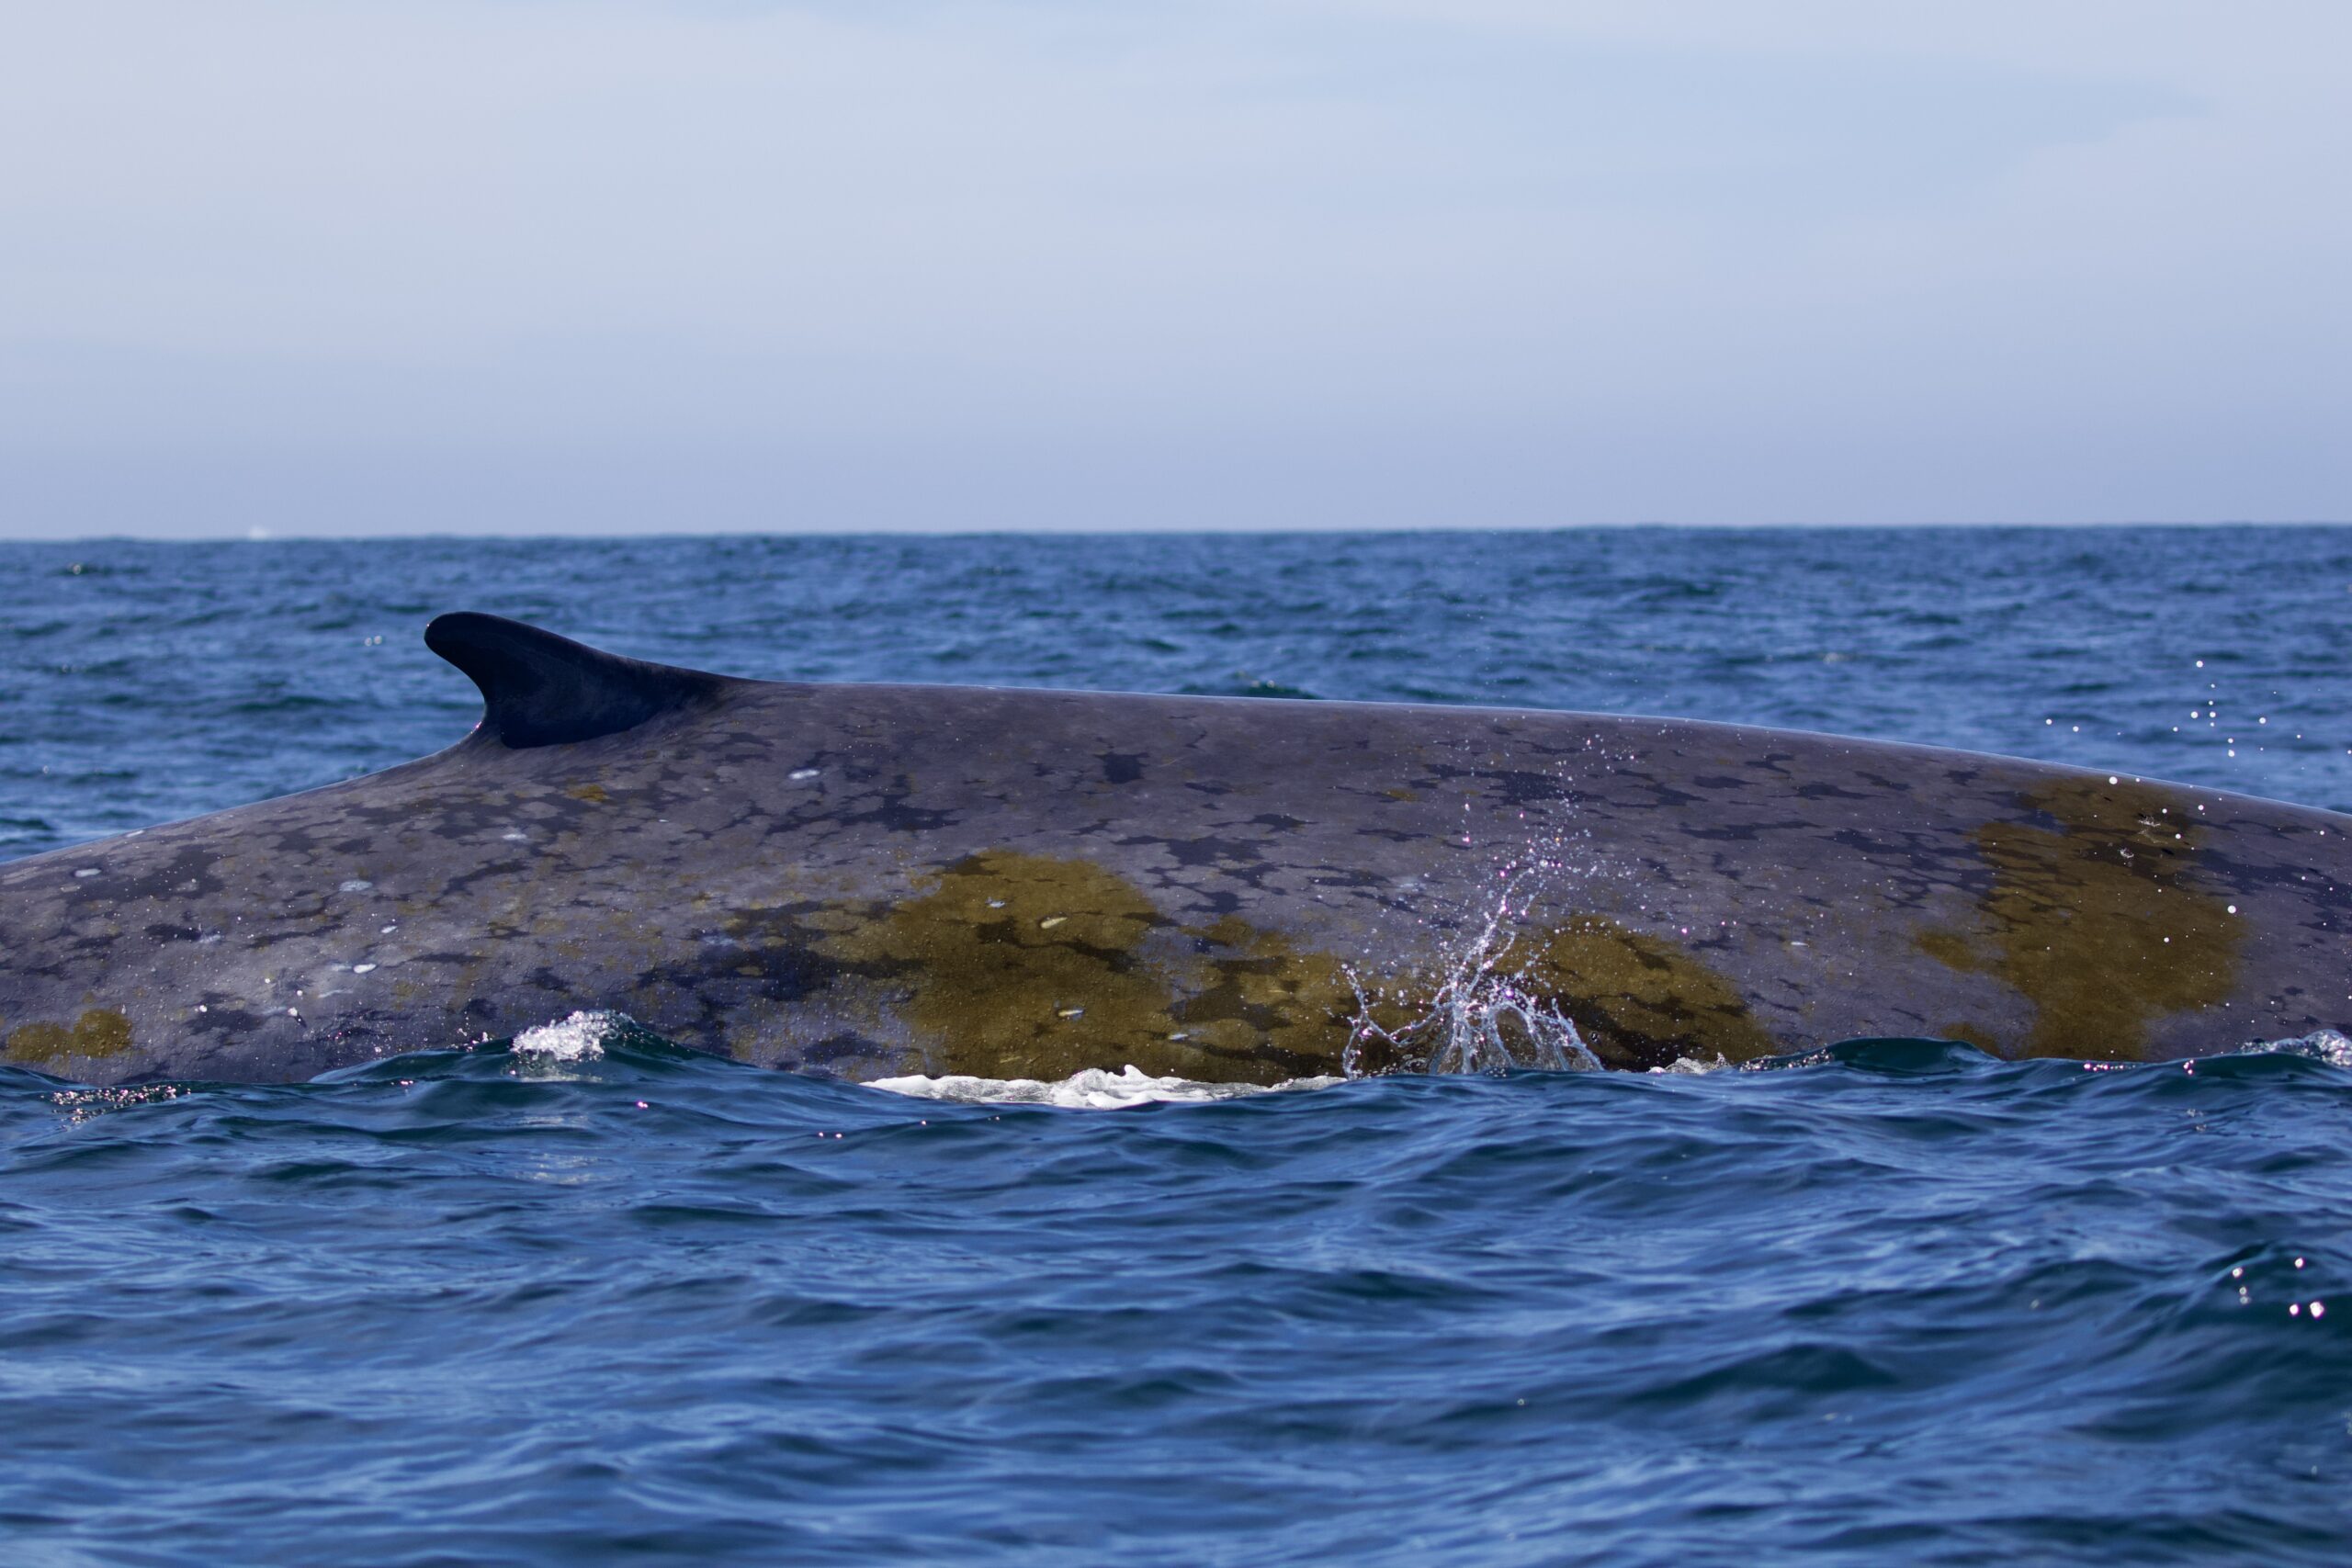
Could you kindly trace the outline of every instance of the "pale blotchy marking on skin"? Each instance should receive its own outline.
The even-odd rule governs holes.
[[[2064,780],[2050,783],[2022,796],[2025,807],[2053,820],[2053,828],[1996,819],[1976,830],[1977,849],[1995,874],[1978,899],[1973,926],[1922,932],[1917,942],[1924,952],[1954,969],[1994,975],[2033,1004],[2036,1016],[2022,1054],[2110,1059],[2142,1057],[2152,1022],[2167,1013],[2213,1007],[2229,999],[2237,980],[2239,925],[2222,898],[2196,886],[2192,874],[2204,829],[2194,807],[2175,792],[2146,784]],[[1971,1020],[1947,1023],[1945,1032],[1993,1048],[1992,1032]]]

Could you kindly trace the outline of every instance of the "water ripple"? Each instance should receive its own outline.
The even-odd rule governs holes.
[[[2342,1134],[2352,1072],[2323,1042],[2141,1069],[1994,1061],[1958,1044],[1860,1042],[1760,1072],[1382,1078],[1243,1098],[1087,1111],[967,1092],[924,1098],[736,1067],[625,1031],[550,1077],[542,1053],[494,1047],[411,1055],[311,1085],[82,1089],[14,1069],[0,1083],[0,1224],[13,1264],[0,1286],[0,1414],[27,1434],[0,1498],[20,1538],[96,1561],[345,1560],[882,1560],[1430,1562],[1719,1561],[1729,1553],[1931,1561],[2199,1560],[2333,1561],[2344,1539],[2346,1334]]]

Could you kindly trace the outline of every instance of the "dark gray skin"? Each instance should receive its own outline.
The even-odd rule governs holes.
[[[1427,1065],[1432,999],[1480,995],[1564,1015],[1608,1066],[1752,1057],[1871,1034],[1962,1038],[2001,1054],[2160,1059],[2302,1034],[2352,1019],[2352,818],[2203,790],[1965,753],[1705,724],[1555,713],[981,689],[754,683],[635,663],[490,616],[447,615],[427,635],[484,690],[485,721],[455,748],[380,774],[0,866],[0,1037],[6,1060],[78,1080],[297,1080],[385,1055],[498,1039],[583,1008],[624,1011],[676,1043],[754,1063],[866,1077],[921,1070],[1054,1077],[1091,1065],[1239,1081]]]

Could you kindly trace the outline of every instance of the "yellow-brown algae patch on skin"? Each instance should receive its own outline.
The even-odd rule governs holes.
[[[918,1030],[940,1043],[942,1070],[1001,1077],[1061,1077],[1085,1068],[1132,1065],[1157,1075],[1261,1083],[1340,1069],[1365,989],[1373,1021],[1394,1032],[1415,1021],[1410,998],[1430,987],[1390,975],[1352,977],[1343,961],[1232,916],[1188,931],[1192,955],[1154,962],[1143,950],[1153,931],[1171,925],[1140,888],[1093,863],[989,851],[937,873],[929,890],[876,917],[843,922],[822,946],[844,963],[892,974],[912,987],[903,1010]],[[1525,988],[1568,1011],[1610,1066],[1661,1066],[1685,1055],[1746,1060],[1777,1049],[1732,985],[1679,949],[1598,917],[1581,917],[1549,933],[1519,976]],[[1365,1061],[1364,1071],[1384,1071],[1396,1064]]]
[[[1133,1066],[1158,1076],[1200,1077],[1216,1059],[1171,1036],[1184,1032],[1172,1015],[1179,995],[1173,980],[1137,952],[1148,932],[1168,922],[1139,888],[1090,861],[1045,858],[1000,850],[974,854],[937,874],[933,888],[828,944],[852,963],[887,964],[913,987],[904,1009],[917,1028],[941,1043],[940,1069],[959,1074],[1057,1079],[1086,1068]]]
[[[1979,899],[1973,929],[1928,931],[1916,939],[1922,951],[1954,969],[1989,974],[2017,988],[2037,1010],[2025,1055],[2139,1059],[2146,1051],[2149,1024],[2165,1014],[2217,1006],[2232,996],[2238,968],[2239,928],[2222,899],[2191,881],[2201,829],[2196,810],[2175,793],[2145,784],[2063,781],[2024,795],[2024,806],[2054,820],[2054,828],[1996,819],[1977,830],[1977,849],[1996,874]]]
[[[1629,1068],[1668,1065],[1679,1057],[1751,1059],[1773,1054],[1781,1045],[1755,1021],[1736,987],[1669,942],[1634,932],[1603,917],[1576,917],[1552,931],[1521,973],[1526,988],[1551,1000],[1575,1023],[1593,1052],[1609,1066]]]
[[[601,784],[588,783],[568,788],[563,793],[570,797],[594,805],[604,805],[609,803],[609,795]]]
[[[7,1035],[5,1057],[9,1061],[32,1066],[56,1066],[71,1058],[97,1059],[119,1055],[132,1047],[132,1028],[126,1015],[120,1011],[93,1008],[85,1010],[72,1026],[40,1021],[17,1027]]]
[[[1260,1083],[1340,1072],[1356,1007],[1356,992],[1341,962],[1329,953],[1299,950],[1279,934],[1256,928],[1236,916],[1227,916],[1202,932],[1204,973],[1200,988],[1175,1007],[1175,1016],[1192,1042],[1230,1058],[1218,1078]]]

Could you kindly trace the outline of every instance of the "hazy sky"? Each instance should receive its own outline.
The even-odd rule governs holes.
[[[2352,6],[2340,0],[29,0],[0,7],[0,532],[15,535],[1151,526],[1542,525],[1619,522],[2352,519]]]

